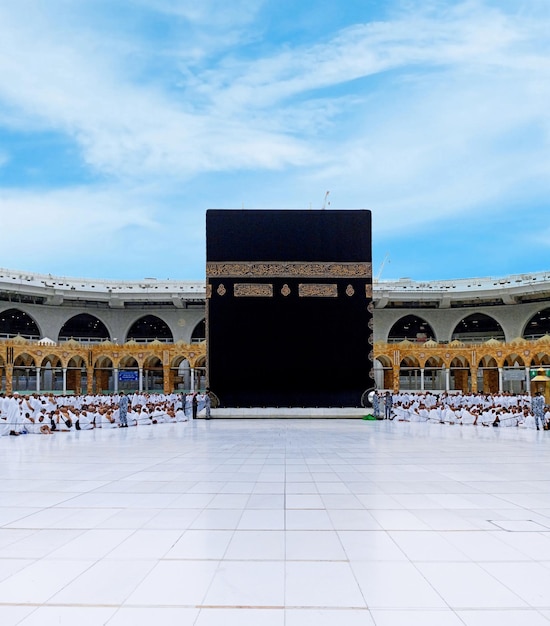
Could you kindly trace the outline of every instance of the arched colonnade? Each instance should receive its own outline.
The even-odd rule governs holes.
[[[374,380],[378,388],[399,391],[407,390],[460,391],[467,393],[497,393],[501,392],[520,393],[533,391],[531,380],[535,375],[538,368],[543,367],[550,370],[550,336],[546,335],[535,340],[519,339],[508,344],[492,339],[482,343],[465,343],[456,340],[446,344],[429,341],[419,344],[406,340],[396,343],[375,343]]]
[[[9,393],[16,391],[23,393],[44,392],[85,394],[110,393],[122,390],[152,392],[192,391],[204,389],[206,381],[206,344],[188,344],[181,342],[167,344],[159,341],[140,343],[129,341],[120,346],[108,341],[90,345],[71,340],[58,344],[31,341],[21,337],[0,342],[0,390]]]

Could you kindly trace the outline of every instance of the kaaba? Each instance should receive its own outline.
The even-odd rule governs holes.
[[[373,385],[371,212],[367,210],[208,210],[206,214],[207,342],[207,383],[220,401],[220,407],[360,407],[362,393]]]

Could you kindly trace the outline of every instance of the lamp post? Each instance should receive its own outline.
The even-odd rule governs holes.
[[[550,382],[550,377],[546,376],[546,371],[544,367],[537,368],[537,375],[532,378],[531,382],[535,384],[535,391],[541,392],[541,393],[545,398],[545,403],[550,405],[550,385],[547,384]]]

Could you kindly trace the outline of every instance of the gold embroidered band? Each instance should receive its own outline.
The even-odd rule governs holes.
[[[372,271],[372,263],[341,262],[257,262],[208,262],[206,266],[206,274],[207,278],[301,278],[370,278]]]

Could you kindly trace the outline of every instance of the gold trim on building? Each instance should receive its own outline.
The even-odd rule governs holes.
[[[206,274],[207,278],[302,278],[370,278],[372,274],[372,263],[344,262],[208,262],[206,266]]]
[[[273,285],[266,283],[234,283],[234,297],[273,297]]]
[[[223,296],[225,295],[227,290],[223,284],[220,284],[217,289],[217,292],[219,296]]]

